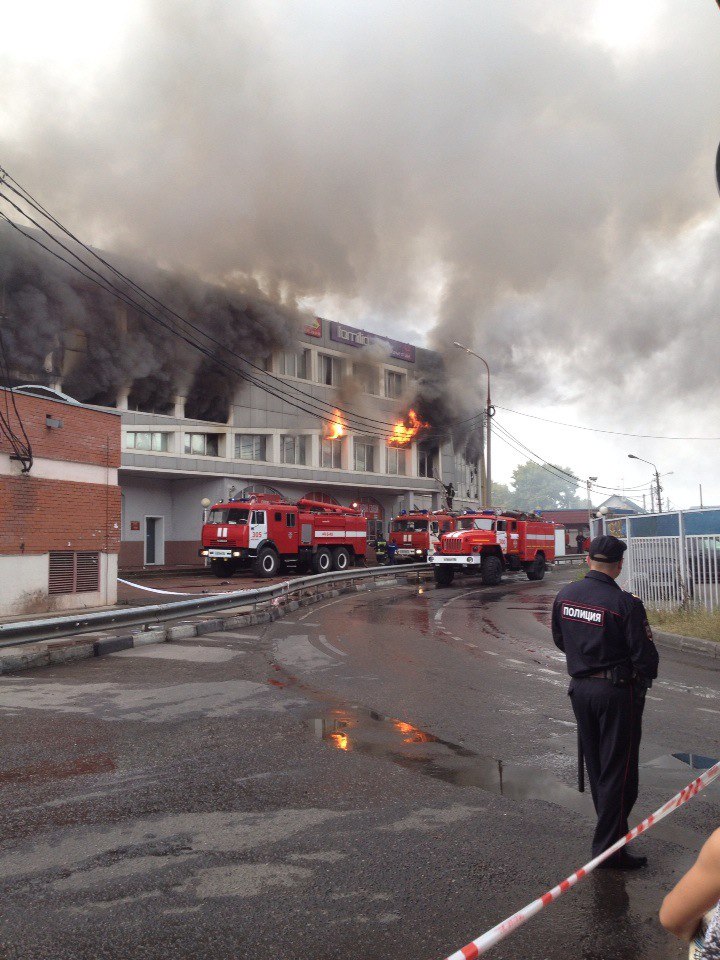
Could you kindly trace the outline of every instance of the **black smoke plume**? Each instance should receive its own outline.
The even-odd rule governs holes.
[[[273,350],[292,342],[300,318],[297,310],[274,303],[256,290],[249,292],[226,289],[127,262],[116,264],[171,312],[186,319],[209,334],[218,347],[176,321],[169,313],[149,305],[150,312],[208,349],[212,356],[206,357],[149,317],[71,270],[5,224],[0,230],[0,274],[6,319],[1,332],[13,380],[36,380],[40,375],[61,381],[64,391],[84,402],[113,404],[122,392],[129,394],[129,406],[162,413],[171,412],[175,396],[186,397],[186,416],[225,421],[233,391],[241,377],[213,362],[214,355],[238,369],[249,369],[233,353],[261,365]],[[116,281],[123,295],[137,297],[122,281]]]

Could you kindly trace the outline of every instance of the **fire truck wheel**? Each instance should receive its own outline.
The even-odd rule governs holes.
[[[254,562],[254,571],[257,577],[270,578],[277,574],[280,566],[280,559],[276,551],[271,547],[267,546],[262,548],[259,552]]]
[[[538,555],[529,567],[527,568],[526,573],[529,580],[535,581],[539,581],[543,579],[545,574],[545,561],[542,556]]]
[[[219,578],[223,578],[231,576],[235,571],[235,567],[232,562],[220,559],[214,559],[210,561],[210,568],[212,573]]]
[[[445,587],[450,586],[454,578],[454,570],[439,566],[434,568],[434,574],[436,585],[439,587]]]
[[[329,549],[324,547],[317,550],[313,557],[312,564],[314,573],[319,574],[327,573],[331,571],[333,564],[332,554]]]
[[[337,547],[333,553],[333,570],[342,571],[348,568],[350,561],[350,556],[348,550],[344,547]]]
[[[502,576],[502,563],[498,557],[491,555],[483,558],[481,564],[481,577],[483,584],[493,586],[500,583]]]

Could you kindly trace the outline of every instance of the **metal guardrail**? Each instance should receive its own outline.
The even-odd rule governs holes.
[[[133,607],[123,610],[116,609],[21,621],[0,624],[0,648],[104,629],[160,623],[180,617],[250,605],[254,607],[304,590],[345,581],[385,578],[404,572],[428,572],[428,564],[421,563],[368,568],[301,577],[265,587],[230,592],[210,597]]]
[[[586,561],[587,553],[581,554],[572,554],[555,557],[551,564],[560,564],[583,563]]]

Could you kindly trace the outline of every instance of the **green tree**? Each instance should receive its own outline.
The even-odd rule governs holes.
[[[509,509],[513,508],[514,504],[514,496],[508,485],[502,483],[492,482],[492,500],[493,508],[498,510]]]
[[[555,465],[557,471],[563,471],[556,476],[533,461],[528,461],[515,469],[512,475],[512,483],[511,498],[513,507],[524,510],[573,508],[582,507],[582,502],[576,494],[580,481],[568,468]]]

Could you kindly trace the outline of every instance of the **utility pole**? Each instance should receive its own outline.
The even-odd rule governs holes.
[[[483,505],[488,509],[492,507],[492,477],[491,454],[491,420],[495,412],[491,402],[491,381],[489,365],[485,359],[462,343],[454,341],[453,345],[482,361],[487,371],[487,388],[486,405],[484,413],[484,418],[486,431],[485,448],[485,461],[486,467],[485,471],[486,489]]]

